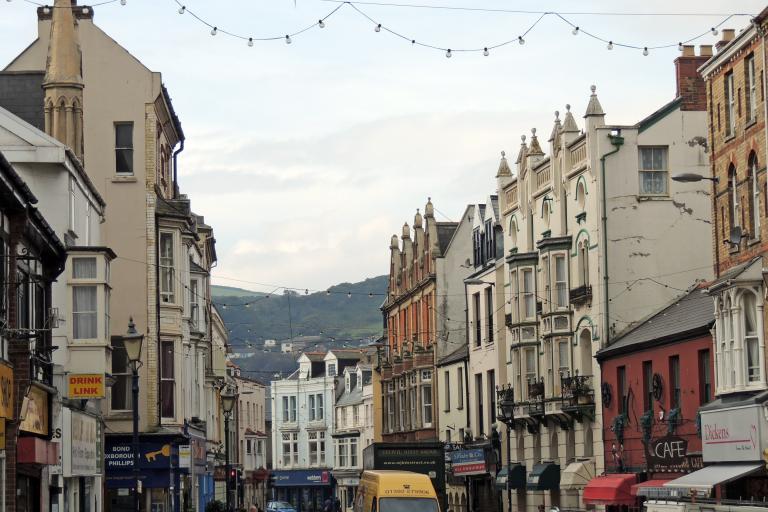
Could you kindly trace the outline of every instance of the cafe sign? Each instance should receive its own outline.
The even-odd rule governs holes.
[[[648,472],[679,472],[686,473],[702,468],[700,455],[688,453],[688,440],[678,436],[669,435],[652,440],[644,445],[647,468]]]
[[[13,369],[6,364],[0,363],[0,418],[9,419],[13,419],[13,386],[14,382],[13,375]]]

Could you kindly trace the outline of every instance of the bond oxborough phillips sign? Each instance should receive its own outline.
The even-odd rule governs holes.
[[[712,411],[701,411],[701,431],[703,450],[703,462],[709,462],[762,461],[762,450],[766,447],[765,435],[768,435],[768,424],[763,407],[758,405]]]

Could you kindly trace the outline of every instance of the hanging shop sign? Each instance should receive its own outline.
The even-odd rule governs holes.
[[[190,468],[191,464],[192,450],[190,445],[179,445],[178,448],[179,464],[179,468]]]
[[[100,474],[102,455],[101,450],[102,444],[100,439],[101,435],[97,418],[66,408],[62,408],[63,422],[63,434],[62,438],[63,450],[62,463],[63,461],[64,476],[91,476]]]
[[[94,398],[99,399],[105,397],[105,379],[104,374],[70,374],[67,376],[68,382],[68,397],[71,399],[85,399]]]
[[[768,422],[765,417],[762,405],[755,404],[750,406],[701,412],[701,430],[704,462],[726,462],[761,461],[765,437],[768,433]]]
[[[484,450],[481,448],[477,449],[470,449],[453,451],[450,455],[451,459],[453,474],[459,476],[479,475],[488,473]]]
[[[6,364],[0,363],[0,418],[9,419],[13,419],[13,387],[14,382],[13,375],[13,369]]]
[[[23,419],[19,427],[20,430],[47,436],[49,432],[49,409],[48,404],[49,396],[46,390],[39,387],[32,385],[23,401],[21,415]]]

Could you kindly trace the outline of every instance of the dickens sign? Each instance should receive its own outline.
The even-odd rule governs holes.
[[[645,445],[645,456],[649,472],[681,472],[685,473],[700,469],[703,465],[700,456],[692,455],[688,453],[688,441],[682,437],[674,436],[666,436],[651,441]]]

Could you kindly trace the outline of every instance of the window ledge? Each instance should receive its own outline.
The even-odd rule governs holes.
[[[727,143],[735,139],[736,138],[735,129],[733,134],[726,134],[723,140],[723,143]]]
[[[112,179],[112,183],[134,183],[138,182],[138,178],[134,175],[124,175],[126,176],[118,175],[114,175]]]
[[[747,243],[748,248],[749,247],[759,244],[761,241],[761,239],[759,238],[752,238],[754,239],[750,239]]]
[[[637,194],[637,200],[641,202],[650,201],[670,201],[673,199],[667,194],[657,195]]]
[[[757,124],[757,120],[758,118],[757,115],[754,119],[750,120],[747,121],[744,128],[745,131]]]
[[[118,411],[111,411],[107,414],[105,419],[114,420],[125,420],[132,419],[133,415],[132,411],[128,410],[124,411],[120,410]]]

